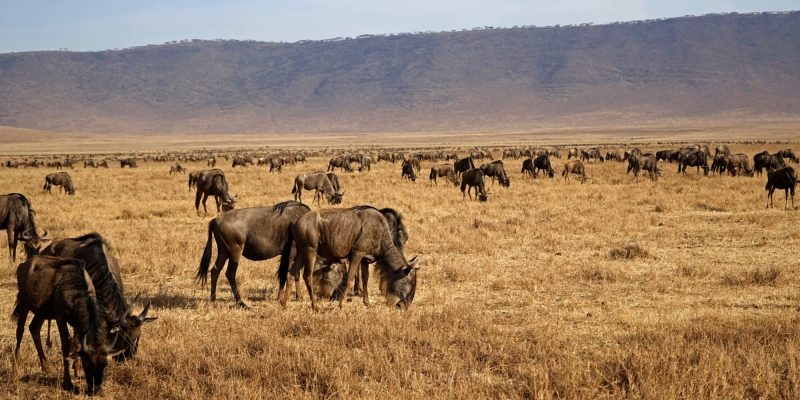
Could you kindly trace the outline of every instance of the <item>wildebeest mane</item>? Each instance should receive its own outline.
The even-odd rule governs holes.
[[[357,210],[362,210],[371,209],[380,212],[384,217],[389,225],[392,236],[392,240],[395,246],[402,252],[405,244],[408,239],[408,233],[403,221],[403,217],[401,213],[392,208],[387,208],[377,209],[376,207],[368,205],[362,205],[351,208]]]
[[[310,212],[310,208],[306,205],[302,203],[291,200],[288,200],[283,202],[275,204],[272,209],[277,212],[280,215],[282,215],[288,207],[293,206],[300,206],[305,208],[309,210]]]

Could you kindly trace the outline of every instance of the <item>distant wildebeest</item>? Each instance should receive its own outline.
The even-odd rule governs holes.
[[[521,171],[523,175],[523,176],[527,176],[531,178],[535,178],[535,173],[534,169],[533,160],[530,158],[523,160]]]
[[[138,167],[137,160],[133,158],[124,158],[126,159],[121,159],[119,160],[120,164],[120,168],[125,168],[123,167],[127,166],[130,168],[136,168]]]
[[[178,163],[175,163],[177,164],[171,166],[170,169],[170,175],[174,173],[180,173],[184,174],[186,173],[186,169]]]
[[[508,159],[506,158],[514,159],[518,159],[521,157],[521,153],[519,149],[505,149],[502,154],[502,159]]]
[[[738,175],[753,176],[753,170],[750,166],[749,159],[746,154],[737,153],[739,154],[733,154],[726,157],[726,170],[732,175],[736,176]]]
[[[401,167],[401,179],[408,179],[412,181],[412,182],[416,180],[416,174],[413,165],[413,163],[408,160],[402,162],[403,163]]]
[[[722,145],[718,145],[715,149],[715,156],[718,154],[729,155],[732,153],[731,152],[728,146],[723,144]]]
[[[405,160],[406,163],[410,163],[414,169],[417,174],[421,171],[421,166],[420,159],[416,157],[410,157]]]
[[[286,248],[287,256],[292,253],[291,244],[287,241],[290,228],[301,216],[311,211],[307,205],[294,201],[286,201],[270,207],[254,207],[230,211],[210,221],[208,227],[208,239],[201,258],[196,278],[203,284],[207,279],[212,252],[212,235],[217,244],[217,256],[214,266],[211,270],[211,293],[210,298],[213,302],[216,298],[217,279],[228,261],[226,274],[235,302],[242,307],[246,307],[240,296],[236,280],[236,272],[242,256],[251,261],[264,261],[282,254]]]
[[[568,160],[572,159],[573,158],[579,158],[580,153],[579,152],[577,148],[572,148],[568,150]]]
[[[707,161],[707,156],[704,152],[700,151],[694,151],[690,153],[680,153],[678,160],[678,173],[686,174],[686,168],[690,166],[697,167],[696,173],[699,173],[700,168],[703,167],[704,175],[708,175],[709,167]],[[657,156],[655,160],[658,160]]]
[[[97,168],[98,166],[96,161],[92,159],[86,159],[88,160],[84,160],[84,168],[90,167]]]
[[[235,157],[232,162],[232,168],[235,168],[236,166],[247,167],[248,163],[252,165],[252,160],[244,157]]]
[[[235,201],[228,192],[228,185],[223,171],[216,169],[199,171],[196,182],[196,195],[195,204],[196,212],[199,212],[199,206],[202,198],[202,202],[206,216],[207,214],[206,201],[209,196],[214,196],[218,214],[221,206],[223,211],[228,211],[234,209]]]
[[[675,161],[680,158],[678,157],[680,156],[675,156],[675,153],[679,153],[674,150],[662,150],[656,152],[656,157],[657,161],[663,161],[670,162]]]
[[[540,170],[545,172],[548,177],[553,178],[554,176],[554,170],[551,165],[548,155],[541,155],[536,157],[533,161],[533,168],[534,166],[533,174],[534,178],[538,177],[538,173]]]
[[[372,158],[368,156],[365,156],[361,158],[360,163],[359,172],[367,171],[371,171],[372,159]]]
[[[46,256],[33,256],[17,267],[17,281],[18,291],[12,317],[17,324],[16,335],[15,360],[19,359],[19,352],[28,312],[34,315],[29,327],[37,352],[42,370],[47,371],[45,354],[41,342],[41,328],[45,320],[55,319],[61,339],[63,370],[62,388],[71,391],[75,390],[69,371],[72,359],[72,346],[69,335],[68,325],[72,326],[80,344],[79,356],[83,366],[87,384],[87,393],[93,394],[101,391],[108,356],[112,354],[118,335],[114,332],[109,340],[109,328],[101,316],[104,311],[98,304],[91,279],[83,267],[83,263],[78,260]]]
[[[780,152],[771,155],[766,151],[757,154],[753,156],[754,164],[754,169],[756,173],[760,176],[764,168],[768,171],[780,168],[786,166],[784,159]]]
[[[47,175],[45,179],[45,183],[42,190],[46,190],[49,193],[51,193],[51,187],[54,185],[59,186],[59,192],[64,191],[68,195],[75,195],[75,188],[71,179],[70,175],[66,172],[55,172]]]
[[[604,160],[599,149],[600,148],[589,148],[591,149],[582,150],[580,157],[581,161],[585,161],[589,162],[596,161],[603,162]]]
[[[454,186],[458,186],[459,182],[456,176],[454,168],[451,164],[443,164],[431,167],[431,171],[429,177],[430,181],[434,184],[438,185],[437,178],[442,177],[446,177]]]
[[[463,173],[467,171],[475,168],[475,165],[471,156],[459,160],[454,163],[454,168],[457,178]]]
[[[54,161],[50,162],[47,162],[45,166],[48,168],[62,169],[63,166],[61,162],[59,161]]]
[[[505,172],[504,167],[502,160],[497,160],[490,163],[481,165],[480,169],[481,169],[485,176],[491,177],[493,186],[495,178],[499,181],[500,185],[504,187],[510,187],[510,180]]]
[[[368,289],[368,263],[376,263],[382,288],[387,298],[388,306],[408,309],[412,303],[416,289],[417,257],[407,260],[395,244],[392,233],[384,215],[378,210],[371,207],[356,207],[349,209],[332,209],[308,212],[290,227],[291,232],[282,253],[279,269],[279,296],[281,303],[285,308],[287,299],[286,284],[290,267],[291,243],[295,242],[297,255],[292,269],[299,272],[302,268],[304,281],[310,297],[313,311],[317,309],[311,278],[317,257],[321,257],[330,260],[348,259],[349,267],[343,293],[349,293],[353,286],[357,270],[361,269],[363,292],[363,303],[369,304]],[[340,307],[344,304],[346,296],[341,296]]]
[[[784,159],[788,159],[793,162],[796,163],[800,162],[800,161],[793,151],[792,149],[783,149],[785,150],[780,150],[776,153],[781,155]]]
[[[583,164],[580,160],[574,159],[576,160],[570,160],[565,163],[562,175],[565,181],[569,179],[569,174],[574,174],[579,176],[581,183],[585,182],[587,178]]]
[[[98,302],[104,311],[101,316],[106,322],[107,327],[118,331],[120,338],[114,347],[113,352],[119,354],[114,358],[120,361],[135,357],[141,337],[141,330],[143,325],[158,318],[148,317],[149,303],[138,316],[134,313],[125,295],[123,282],[118,260],[112,253],[110,246],[100,234],[95,232],[79,237],[55,241],[41,251],[41,255],[80,260],[91,279]]]
[[[784,189],[786,194],[785,209],[788,209],[788,202],[789,194],[791,194],[792,204],[794,210],[794,197],[797,184],[797,175],[795,171],[792,167],[788,166],[767,172],[768,180],[764,190],[768,190],[767,208],[772,207],[773,192],[777,189]]]
[[[188,174],[188,184],[189,190],[190,190],[196,186],[197,181],[199,177],[202,173],[202,171],[194,171]]]
[[[275,170],[280,173],[284,164],[284,160],[282,158],[278,157],[273,157],[268,160],[269,166],[269,172],[272,173],[274,169]]]
[[[474,199],[483,202],[488,201],[488,194],[485,187],[484,173],[481,169],[475,168],[461,174],[461,182],[460,189],[462,193],[462,201],[466,196],[464,195],[468,195],[472,201],[471,191],[474,187],[476,195]]]
[[[212,168],[214,168],[216,164],[216,157],[212,156],[207,159],[207,167]]]
[[[268,158],[264,157],[259,157],[261,158],[257,158],[256,163],[257,166],[266,166],[268,163]]]
[[[628,161],[629,162],[628,171],[633,173],[638,182],[638,178],[639,172],[643,170],[647,171],[649,179],[656,182],[659,174],[660,176],[660,168],[658,167],[658,163],[654,154],[650,153],[647,153],[642,155],[633,155],[629,156]]]
[[[712,174],[721,175],[725,172],[727,164],[727,156],[723,154],[718,154],[713,157],[713,160],[710,169],[712,172]]]
[[[7,160],[4,165],[8,168],[19,168],[20,163],[16,160]]]
[[[638,156],[642,154],[642,153],[640,149],[641,148],[635,147],[634,148],[627,150],[624,151],[623,156],[623,161],[627,161],[631,156]]]
[[[327,174],[322,171],[308,174],[301,174],[296,176],[292,192],[295,201],[302,201],[302,190],[314,190],[315,192],[312,204],[315,202],[319,203],[320,199],[323,195],[329,204],[333,205],[341,203],[343,193],[338,193],[338,177],[337,180],[337,188],[335,189]]]
[[[298,153],[293,156],[295,161],[298,162],[306,163],[306,158],[304,154]]]
[[[16,261],[16,251],[18,241],[23,241],[26,257],[30,257],[38,253],[45,242],[49,241],[46,230],[41,236],[38,233],[34,217],[35,213],[30,202],[24,195],[17,193],[12,193],[5,195],[0,195],[0,229],[6,229],[10,261]]]
[[[454,161],[458,160],[458,154],[455,152],[450,152],[445,155],[445,161],[453,160]]]
[[[352,168],[350,164],[349,158],[343,157],[339,157],[333,158],[329,160],[327,172],[335,172],[335,168],[340,168],[346,172],[352,172]]]
[[[101,160],[101,161],[97,163],[97,167],[109,168],[108,161],[106,160]]]
[[[623,158],[622,154],[617,150],[608,151],[605,157],[606,161],[616,161],[620,162],[624,161]]]

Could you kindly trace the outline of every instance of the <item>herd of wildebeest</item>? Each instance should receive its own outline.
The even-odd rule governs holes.
[[[432,163],[429,178],[432,186],[441,178],[459,188],[463,198],[488,201],[487,177],[508,189],[511,183],[504,164],[523,158],[521,172],[526,178],[555,177],[551,159],[566,156],[561,175],[566,181],[573,174],[583,183],[588,179],[586,164],[606,162],[627,163],[627,174],[646,173],[650,180],[657,181],[666,162],[676,164],[678,174],[685,174],[688,166],[712,175],[754,176],[767,172],[768,208],[772,205],[773,190],[782,189],[786,191],[786,209],[791,194],[792,204],[798,176],[788,162],[799,162],[792,150],[758,153],[751,158],[744,154],[732,154],[727,145],[718,145],[712,154],[708,145],[694,145],[673,150],[644,152],[635,147],[622,150],[608,150],[604,156],[599,148],[542,148],[470,149],[467,155],[439,150],[412,152],[378,150],[338,154],[329,160],[327,170],[298,174],[291,185],[292,199],[271,206],[235,209],[235,195],[230,194],[224,171],[215,167],[219,157],[231,163],[231,168],[262,165],[279,174],[286,164],[306,163],[306,157],[327,154],[283,153],[261,158],[240,150],[234,154],[182,153],[82,160],[84,168],[109,168],[109,162],[118,161],[121,168],[138,168],[138,161],[171,163],[169,174],[188,174],[181,162],[205,162],[209,169],[188,172],[189,190],[195,189],[195,210],[199,213],[200,202],[207,216],[206,199],[214,196],[219,215],[208,223],[208,235],[195,279],[205,284],[210,271],[210,299],[215,300],[218,277],[227,264],[226,275],[236,304],[245,308],[235,280],[241,257],[255,261],[280,257],[278,272],[279,288],[278,299],[285,308],[288,297],[287,284],[291,273],[298,301],[301,272],[314,311],[318,300],[338,300],[340,307],[350,295],[360,296],[369,305],[368,285],[370,265],[374,263],[382,291],[391,307],[408,308],[414,299],[417,279],[417,257],[406,259],[403,248],[409,237],[402,215],[396,209],[367,206],[313,210],[302,202],[303,191],[315,191],[311,204],[325,202],[333,206],[341,203],[344,192],[335,171],[368,173],[376,162],[400,164],[400,180],[416,181],[423,161]],[[0,194],[0,228],[7,231],[10,260],[15,261],[18,241],[22,241],[27,259],[17,267],[18,296],[11,317],[17,323],[15,361],[17,357],[28,313],[34,314],[29,329],[43,370],[47,371],[40,333],[43,323],[55,319],[61,341],[63,361],[63,388],[75,391],[69,371],[83,369],[89,395],[100,391],[109,355],[119,361],[135,356],[144,324],[156,318],[148,315],[149,303],[138,315],[125,295],[119,264],[105,238],[97,233],[50,242],[46,231],[37,229],[32,203],[22,193]],[[5,168],[73,168],[80,158],[73,156],[47,160],[39,158],[4,161]],[[66,170],[46,174],[43,190],[50,192],[53,184],[69,195],[76,194],[76,187]],[[217,258],[211,267],[213,241],[217,243]]]

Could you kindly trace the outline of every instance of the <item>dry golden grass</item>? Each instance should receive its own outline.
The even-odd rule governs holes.
[[[152,300],[158,320],[146,328],[138,357],[131,362],[109,366],[106,397],[148,399],[221,398],[621,398],[800,398],[800,264],[798,257],[800,212],[782,210],[782,193],[775,194],[781,207],[765,211],[764,178],[677,176],[674,164],[664,164],[664,176],[656,183],[626,176],[623,163],[588,164],[589,182],[521,178],[519,159],[505,161],[513,183],[509,190],[495,186],[489,203],[466,202],[452,185],[429,186],[423,162],[423,177],[415,183],[400,180],[399,164],[379,163],[369,173],[339,174],[346,193],[343,206],[366,204],[402,210],[411,235],[406,255],[420,255],[423,267],[413,308],[405,313],[377,304],[367,309],[357,300],[340,309],[325,303],[321,313],[312,313],[307,299],[282,310],[275,300],[277,259],[264,262],[242,261],[237,278],[250,311],[233,308],[229,287],[222,276],[217,304],[208,302],[208,291],[193,282],[210,217],[196,217],[185,176],[168,176],[169,163],[142,163],[139,169],[77,169],[69,171],[78,189],[75,196],[42,194],[41,188],[47,169],[0,170],[1,191],[26,193],[38,212],[38,223],[58,239],[98,231],[108,238],[122,264],[128,294],[142,293],[137,308]],[[29,334],[25,333],[19,370],[12,367],[14,325],[0,322],[0,398],[72,398],[59,389],[60,365],[58,344],[48,351],[50,374],[41,373]],[[288,199],[295,174],[322,169],[328,160],[315,157],[308,165],[288,166],[282,174],[268,174],[263,167],[235,168],[221,162],[240,207],[269,205]],[[16,290],[14,268],[8,262],[0,276],[0,314],[10,314]],[[733,146],[732,150],[750,154],[772,146]],[[191,163],[189,170],[204,168],[200,163]],[[554,159],[558,171],[563,161]]]

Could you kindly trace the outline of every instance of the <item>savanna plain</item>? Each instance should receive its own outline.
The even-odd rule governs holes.
[[[485,204],[462,199],[460,191],[442,180],[435,186],[428,183],[429,160],[415,183],[400,179],[400,163],[378,162],[370,172],[338,173],[345,194],[342,207],[366,204],[402,211],[410,237],[404,254],[421,258],[416,297],[410,309],[402,311],[384,306],[374,279],[370,282],[374,305],[323,303],[321,312],[313,313],[306,293],[283,310],[277,301],[277,258],[265,262],[241,261],[237,278],[248,309],[236,308],[223,274],[215,304],[209,301],[209,290],[194,281],[211,216],[197,216],[185,175],[168,175],[170,162],[140,162],[139,168],[84,169],[80,162],[70,171],[77,190],[75,196],[42,192],[46,168],[0,169],[0,191],[25,193],[37,213],[37,224],[58,240],[96,231],[105,236],[120,262],[128,297],[140,294],[134,305],[138,311],[147,303],[158,320],[146,326],[136,359],[109,365],[103,396],[110,398],[163,399],[212,398],[614,398],[689,399],[800,398],[800,235],[798,210],[783,211],[783,191],[775,193],[775,209],[765,209],[765,177],[702,176],[689,167],[687,176],[678,175],[676,164],[662,163],[663,175],[655,182],[627,175],[624,162],[586,163],[587,183],[559,178],[565,159],[552,158],[557,178],[528,179],[520,173],[522,159],[504,161],[512,183],[508,189],[489,183],[490,199]],[[15,267],[4,248],[0,257],[0,398],[70,398],[76,396],[60,390],[60,350],[57,340],[47,352],[50,373],[41,372],[30,336],[26,331],[18,367],[13,367],[14,325],[9,319],[16,293]],[[225,171],[237,208],[267,206],[289,199],[295,175],[325,169],[330,156],[318,156],[270,175],[265,167],[233,168],[220,157],[217,166]],[[731,150],[752,155],[765,149],[771,152],[797,144],[730,144]],[[204,162],[181,163],[190,171],[207,168]],[[640,147],[654,150],[679,147],[652,143]]]

